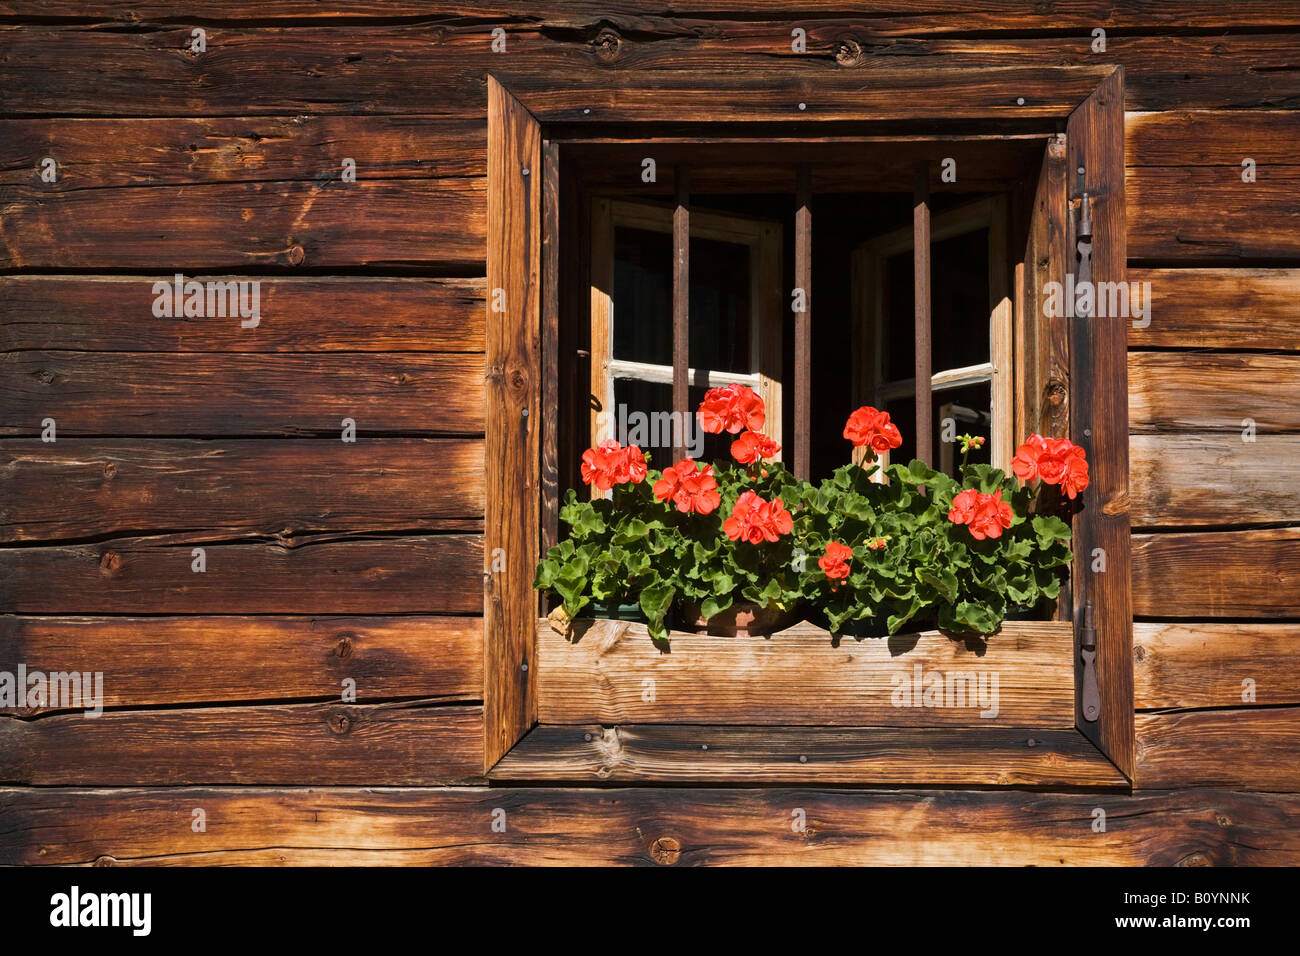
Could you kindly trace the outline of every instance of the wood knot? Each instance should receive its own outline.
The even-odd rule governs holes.
[[[861,44],[855,37],[847,36],[836,41],[834,51],[835,59],[838,65],[851,68],[861,66],[865,61],[865,55]]]
[[[1214,864],[1205,853],[1198,851],[1188,855],[1173,865],[1179,867],[1208,867]]]
[[[301,246],[294,244],[288,251],[287,256],[288,260],[291,265],[299,265],[305,260],[305,252]]]
[[[672,865],[679,861],[682,846],[677,839],[670,837],[660,837],[653,841],[649,848],[651,857],[660,865]]]
[[[521,370],[515,370],[510,373],[510,381],[513,388],[518,389],[522,389],[527,383],[526,377]]]
[[[337,735],[344,735],[349,732],[353,724],[352,719],[345,713],[336,711],[330,714],[327,721],[330,731]]]
[[[355,635],[348,633],[342,633],[339,637],[334,649],[335,655],[341,659],[348,659],[353,655]]]
[[[1227,815],[1220,812],[1216,812],[1215,817],[1215,821],[1218,826],[1225,828],[1232,824],[1231,818]]]
[[[600,30],[592,42],[591,46],[597,58],[602,62],[610,63],[616,60],[620,55],[623,41],[618,32],[612,28],[606,27]]]
[[[1146,659],[1146,649],[1140,645],[1134,646],[1134,660],[1138,663],[1143,663]]]
[[[114,857],[107,855],[101,855],[95,859],[92,865],[96,867],[109,867],[118,865],[118,861]]]
[[[103,467],[103,473],[106,478],[112,479],[116,475],[118,470],[116,465],[110,462],[105,464]]]
[[[100,567],[102,571],[109,573],[113,573],[120,570],[123,562],[120,554],[112,550],[102,553],[100,561]]]
[[[47,385],[55,384],[57,378],[56,373],[47,369],[42,369],[37,371],[36,376],[37,380],[42,384]]]

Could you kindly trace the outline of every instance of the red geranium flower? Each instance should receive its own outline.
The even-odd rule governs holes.
[[[790,533],[793,527],[792,516],[785,510],[781,498],[776,498],[768,502],[752,491],[746,491],[738,499],[729,518],[724,521],[723,530],[731,540],[744,540],[754,544],[777,541],[781,535]]]
[[[1011,526],[1014,515],[1009,504],[1002,501],[1000,488],[991,494],[983,493],[968,488],[955,496],[948,517],[951,522],[966,525],[972,537],[977,540],[1000,537],[1003,530]]]
[[[647,467],[644,455],[637,446],[622,447],[615,439],[605,439],[598,447],[588,449],[583,453],[580,471],[585,484],[594,484],[602,491],[607,491],[615,485],[629,483],[640,483],[646,478]]]
[[[1071,500],[1089,486],[1088,467],[1084,450],[1067,439],[1047,439],[1035,434],[1030,436],[1018,449],[1011,462],[1012,470],[1022,480],[1028,483],[1040,478],[1047,484],[1060,485]]]
[[[852,555],[852,549],[841,543],[833,541],[827,544],[825,556],[819,559],[818,564],[832,582],[832,587],[840,580],[847,578],[851,572],[847,562]]]
[[[761,459],[771,459],[780,451],[781,447],[777,442],[760,432],[746,429],[731,445],[731,453],[738,462],[745,464],[751,464]]]
[[[869,446],[874,453],[879,454],[901,445],[902,439],[898,427],[891,422],[889,413],[881,411],[869,406],[864,406],[854,411],[846,422],[843,432],[843,437],[850,441],[856,447]]]
[[[676,465],[664,470],[663,477],[654,485],[653,492],[658,500],[671,503],[684,513],[710,514],[719,506],[721,501],[711,466],[706,464],[701,471],[694,460],[685,458]]]
[[[763,402],[756,392],[747,387],[735,383],[709,389],[697,412],[701,427],[705,432],[716,434],[726,431],[735,435],[746,428],[757,431],[761,430],[765,423],[765,412]]]

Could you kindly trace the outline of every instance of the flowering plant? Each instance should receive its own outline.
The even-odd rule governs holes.
[[[1056,515],[1032,512],[1042,485],[1057,485],[1072,500],[1089,485],[1084,451],[1068,441],[1031,436],[1015,453],[1012,476],[985,464],[966,465],[969,450],[982,446],[982,438],[961,435],[962,464],[959,479],[931,469],[919,460],[889,466],[878,482],[878,455],[901,445],[902,434],[887,412],[864,406],[848,416],[843,437],[864,450],[862,464],[845,464],[817,486],[795,478],[774,456],[781,447],[764,433],[765,411],[757,393],[736,384],[709,390],[696,415],[705,432],[733,434],[732,462],[701,463],[687,458],[660,470],[651,469],[641,449],[608,440],[583,453],[582,481],[610,495],[585,501],[570,489],[559,514],[570,533],[538,565],[533,586],[557,593],[571,618],[591,604],[638,604],[655,640],[666,640],[672,607],[698,606],[700,617],[712,618],[739,602],[784,611],[800,606],[835,633],[893,634],[910,621],[959,632],[992,634],[1010,611],[1030,608],[1059,594],[1062,570],[1071,561],[1069,526]]]

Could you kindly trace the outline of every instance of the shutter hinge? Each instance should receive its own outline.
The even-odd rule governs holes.
[[[1091,213],[1091,198],[1085,191],[1079,201],[1079,208],[1075,222],[1075,235],[1077,252],[1079,259],[1076,277],[1076,285],[1080,287],[1091,283],[1091,263],[1090,258],[1092,249],[1093,229]],[[1091,316],[1075,313],[1086,318]]]
[[[1090,722],[1097,722],[1100,714],[1100,702],[1095,660],[1097,653],[1092,601],[1087,601],[1084,609],[1083,624],[1080,635],[1080,654],[1083,664],[1081,703],[1081,709],[1084,719]]]

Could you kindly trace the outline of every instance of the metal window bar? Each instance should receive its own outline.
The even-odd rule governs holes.
[[[688,172],[679,165],[675,170],[676,204],[673,216],[673,373],[672,396],[674,416],[673,439],[673,456],[675,462],[685,456],[689,410],[689,258],[690,232],[689,189]]]
[[[931,257],[929,175],[929,163],[921,162],[916,165],[913,217],[914,313],[915,334],[914,391],[916,419],[916,433],[915,438],[916,456],[928,465],[933,465],[933,424],[931,356],[931,290],[930,273]]]

